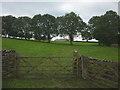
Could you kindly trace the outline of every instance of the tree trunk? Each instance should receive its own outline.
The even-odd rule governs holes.
[[[120,43],[118,43],[118,47],[120,48]]]
[[[70,41],[70,45],[73,45],[71,39]]]
[[[118,41],[118,47],[120,47],[120,41]]]
[[[69,35],[70,41],[70,45],[73,45],[72,40],[73,42],[73,36],[71,35]]]
[[[9,38],[10,38],[9,34],[8,37]]]
[[[101,46],[101,42],[99,40],[99,46]]]
[[[50,35],[48,35],[48,43],[50,43]]]
[[[41,42],[40,38],[38,41]]]

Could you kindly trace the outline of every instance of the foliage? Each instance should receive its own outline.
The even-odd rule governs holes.
[[[87,26],[83,28],[85,29],[81,30],[81,33],[82,39],[87,41],[87,43],[89,39],[90,41],[92,38],[92,32],[89,30],[91,29],[90,26],[86,25]]]
[[[42,34],[43,31],[42,28],[42,19],[41,21],[42,16],[39,14],[37,15],[35,15],[32,19],[32,29],[34,36],[35,39],[40,40],[41,40],[43,32]]]
[[[12,36],[19,37],[23,38],[24,37],[26,39],[30,39],[32,37],[31,24],[31,19],[30,18],[25,16],[26,17],[20,17],[15,20],[12,26],[13,28],[13,33],[14,35]]]
[[[49,44],[50,42],[50,40],[55,36],[56,36],[57,31],[56,26],[56,22],[55,24],[56,20],[55,22],[55,17],[49,14],[46,14],[42,16],[42,27],[41,25],[43,32],[42,31],[43,35],[47,37],[48,41]]]
[[[12,25],[14,21],[16,18],[11,15],[7,15],[9,16],[2,16],[2,36],[3,34],[6,38],[8,34],[8,38],[10,36],[13,36],[13,32]]]
[[[93,17],[89,20],[89,24],[91,25],[93,31],[93,35],[95,39],[99,40],[99,42],[104,44],[105,45],[110,46],[112,44],[117,42],[118,38],[117,39],[118,35],[118,23],[119,17],[116,12],[115,12],[111,10],[109,11],[107,11],[106,14],[105,14],[101,16],[97,16]]]
[[[2,35],[6,36],[5,37],[22,38],[20,39],[24,38],[27,39],[34,38],[37,40],[48,40],[48,43],[50,43],[51,39],[56,36],[58,36],[58,35],[62,37],[67,36],[69,36],[69,40],[71,45],[74,40],[74,37],[81,35],[83,39],[83,40],[87,40],[87,41],[91,39],[95,39],[99,41],[99,44],[103,44],[109,46],[112,44],[114,44],[119,43],[120,33],[120,18],[117,14],[117,13],[111,10],[109,11],[107,11],[104,15],[98,16],[93,16],[89,21],[87,25],[84,21],[80,18],[81,17],[73,12],[71,12],[64,15],[66,16],[61,16],[56,18],[53,16],[49,14],[45,14],[43,15],[39,14],[35,15],[32,19],[26,16],[16,18],[10,15],[8,16],[2,16]]]
[[[69,36],[70,44],[72,44],[73,39],[74,41],[74,36],[78,34],[83,28],[84,24],[82,23],[84,23],[80,17],[73,12],[69,13],[68,12],[65,16],[59,17],[57,18],[58,24],[59,33],[61,36],[68,35]]]

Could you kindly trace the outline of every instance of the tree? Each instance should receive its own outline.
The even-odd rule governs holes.
[[[120,48],[120,17],[119,15],[118,26],[118,37],[117,42]]]
[[[78,34],[84,27],[84,23],[80,17],[73,12],[69,13],[68,12],[65,16],[59,17],[57,18],[58,26],[59,34],[62,36],[68,35],[69,37],[70,43],[72,46],[72,41],[74,40],[74,36],[77,35],[78,35]]]
[[[14,33],[13,37],[15,34],[15,38],[16,37],[24,38],[23,37],[26,39],[30,39],[32,37],[31,24],[31,19],[29,17],[25,16],[23,17],[19,17],[14,21],[13,26],[13,31],[14,31],[13,35]]]
[[[93,38],[96,38],[94,39],[99,40],[99,45],[101,45],[101,43],[99,39],[100,37],[101,39],[101,34],[99,34],[103,32],[100,32],[98,29],[97,31],[98,28],[96,27],[100,24],[99,23],[100,16],[93,16],[89,21],[89,23],[88,21],[90,28],[91,26],[90,30],[92,33]]]
[[[89,39],[90,41],[92,39],[92,35],[90,31],[90,28],[87,24],[86,26],[83,31],[82,29],[81,32],[82,39],[87,41],[87,43]]]
[[[2,16],[2,33],[6,38],[8,34],[8,38],[10,36],[12,36],[13,30],[12,29],[12,25],[14,21],[16,18],[11,15],[7,15],[9,16]]]
[[[21,17],[23,24],[24,35],[25,39],[28,39],[32,38],[32,34],[33,34],[31,29],[31,25],[32,21],[31,23],[31,18],[26,16],[22,17]]]
[[[42,26],[42,16],[39,14],[35,15],[32,19],[32,29],[34,36],[34,38],[40,41],[42,38],[43,31]]]
[[[54,16],[47,14],[46,14],[42,16],[42,25],[43,35],[47,37],[48,41],[49,44],[51,40],[51,39],[56,36],[57,36],[57,31],[56,26],[57,28],[56,21],[56,20]]]
[[[115,12],[111,10],[109,11],[108,11],[103,15],[99,17],[97,16],[94,17],[89,20],[89,24],[92,26],[93,34],[94,38],[98,40],[100,41],[98,42],[105,44],[103,45],[109,46],[114,43],[116,42],[118,35],[118,21],[119,17],[116,12]]]

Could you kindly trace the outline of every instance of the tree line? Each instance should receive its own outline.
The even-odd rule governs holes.
[[[74,37],[79,36],[81,35],[83,40],[87,40],[95,39],[99,41],[99,45],[105,45],[109,46],[112,44],[117,44],[120,37],[120,17],[115,11],[109,10],[111,11],[107,11],[104,15],[98,16],[93,16],[89,21],[87,25],[84,21],[83,21],[81,17],[73,12],[67,13],[63,16],[57,17],[56,18],[53,16],[49,14],[43,14],[45,15],[38,14],[31,18],[27,16],[19,17],[17,18],[11,15],[6,16],[2,16],[2,35],[5,37],[11,38],[15,38],[19,37],[19,38],[23,39],[23,38],[28,40],[31,38],[35,38],[35,39],[40,41],[43,40],[48,40],[48,43],[50,43],[51,39],[54,37],[58,36],[58,35],[62,37],[63,36],[69,36],[69,39],[71,46],[74,39]]]

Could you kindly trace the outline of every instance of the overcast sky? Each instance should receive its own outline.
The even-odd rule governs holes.
[[[17,17],[24,16],[28,16],[32,18],[34,15],[38,14],[42,14],[42,15],[47,13],[52,15],[56,17],[59,16],[65,15],[65,13],[68,13],[72,11],[79,15],[83,20],[83,21],[87,23],[91,17],[95,16],[99,16],[105,14],[106,11],[111,10],[116,11],[118,14],[118,1],[120,0],[23,0],[25,1],[17,0],[2,0],[2,2],[0,4],[0,16],[3,15],[12,15]],[[79,41],[83,39],[80,37],[78,37],[73,40],[77,40]],[[61,38],[59,36],[54,38],[51,40],[59,39]],[[97,40],[93,40],[91,41],[95,41]],[[120,9],[120,4],[119,7]],[[120,12],[119,13],[120,15]]]
[[[87,23],[88,21],[92,16],[101,15],[105,14],[106,11],[111,10],[116,11],[118,14],[118,2],[97,2],[93,1],[95,2],[2,2],[2,13],[0,13],[0,15],[12,15],[17,17],[22,16],[27,16],[32,17],[37,14],[42,14],[42,15],[47,13],[52,15],[56,17],[59,16],[65,15],[65,13],[69,13],[69,12],[73,11],[77,14],[79,14],[79,15],[83,20],[84,21]],[[11,0],[13,1],[15,0]],[[1,7],[1,3],[0,5]]]

